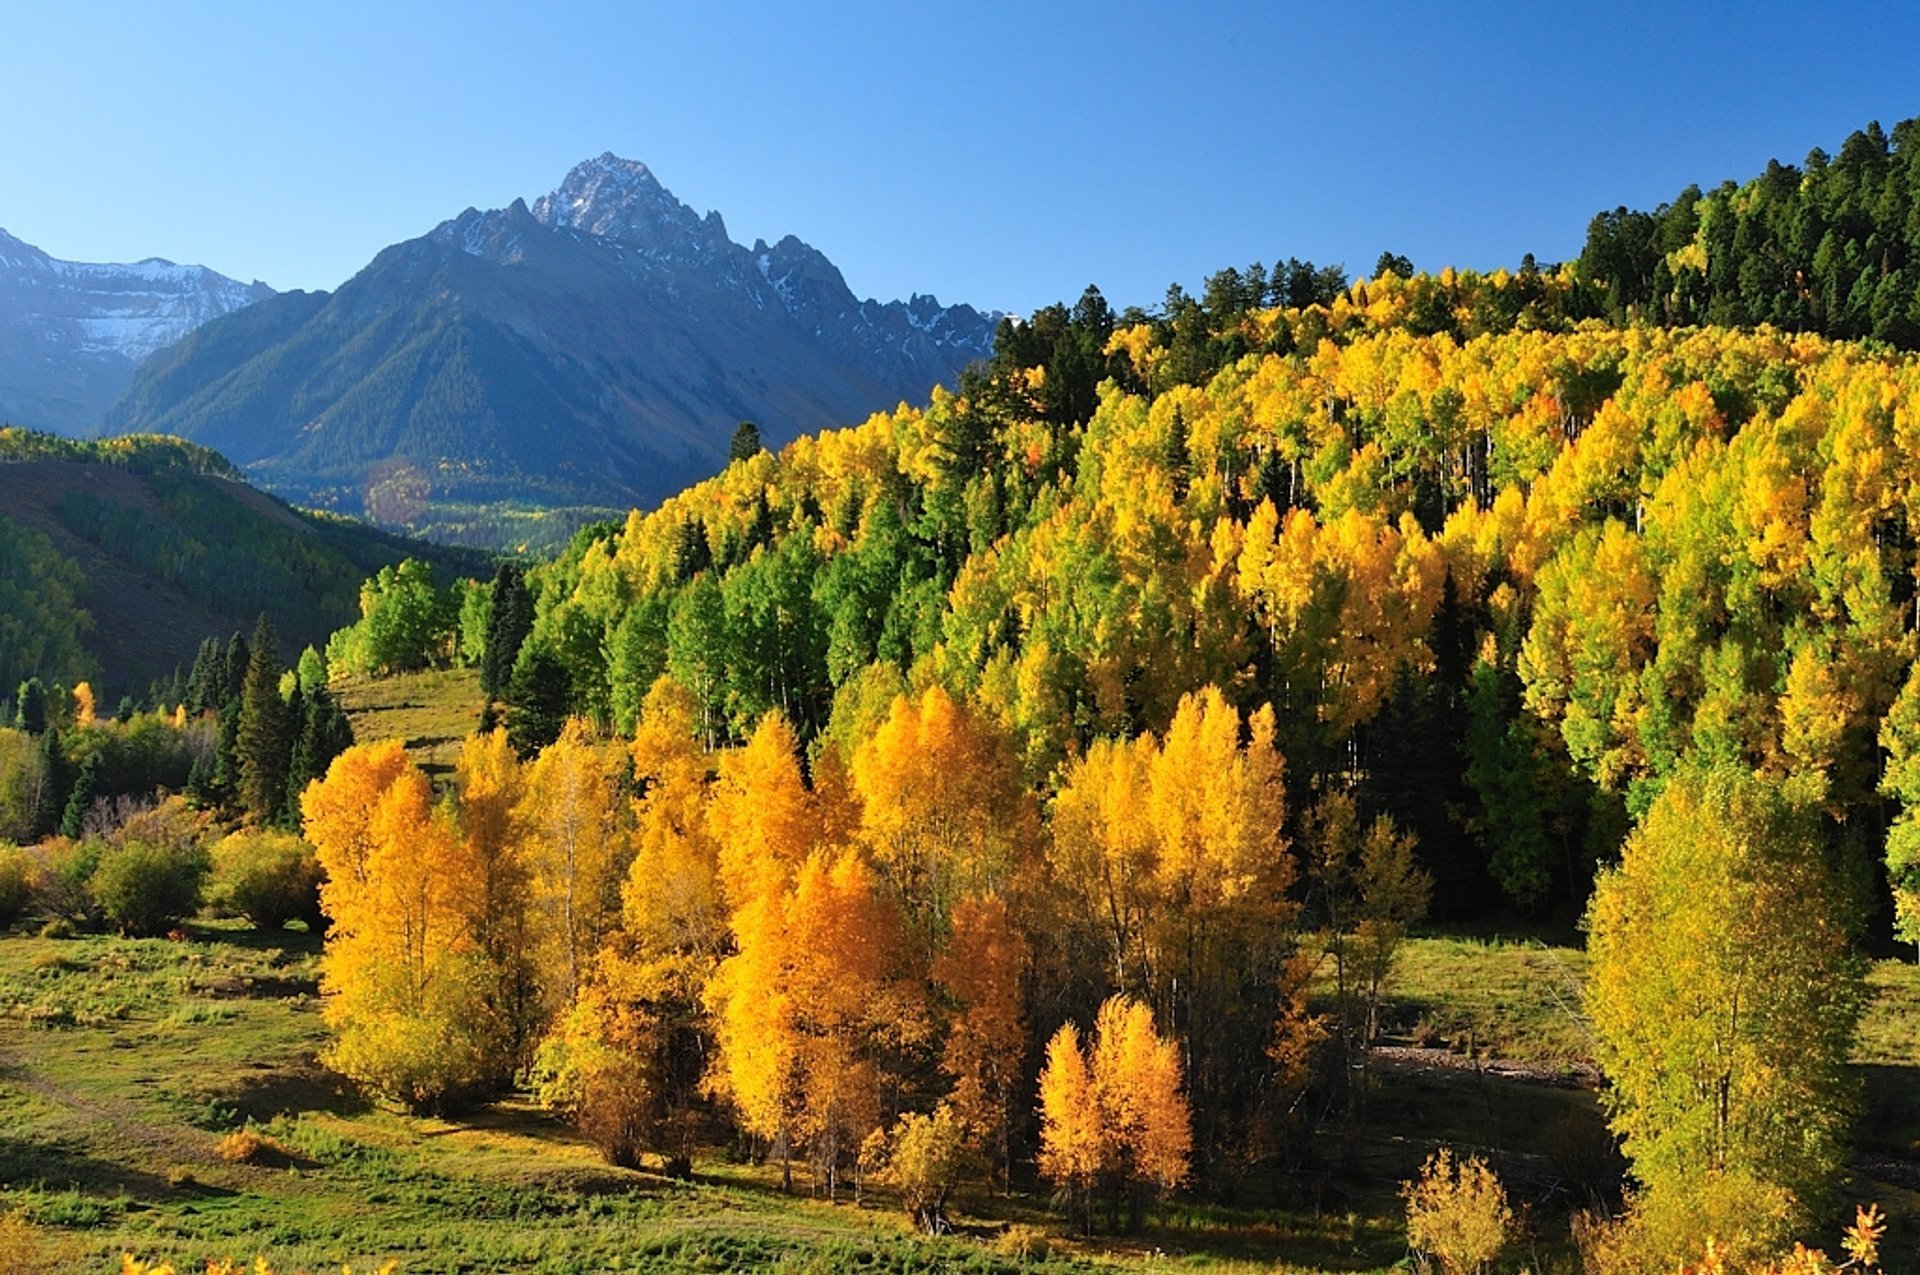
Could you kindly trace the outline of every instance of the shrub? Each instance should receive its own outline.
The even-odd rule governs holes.
[[[32,884],[33,896],[43,910],[78,927],[90,927],[99,924],[101,913],[90,883],[105,847],[100,841],[77,842],[56,838],[41,843],[29,852],[34,861]]]
[[[18,847],[8,844],[0,844],[0,930],[10,927],[26,910],[32,899],[33,862]]]
[[[105,917],[125,935],[136,937],[162,937],[199,909],[206,864],[198,850],[185,851],[134,840],[104,850],[91,879],[91,888]]]
[[[209,897],[213,907],[223,915],[241,915],[261,930],[277,930],[296,918],[318,932],[324,919],[319,907],[319,888],[323,875],[312,848],[293,834],[269,831],[251,831],[229,835],[214,847]]]
[[[896,1124],[882,1154],[868,1153],[867,1158],[877,1162],[880,1179],[898,1190],[902,1206],[916,1225],[932,1235],[946,1231],[945,1203],[965,1165],[964,1131],[949,1106],[942,1104],[932,1116],[908,1113]]]
[[[215,1155],[224,1162],[238,1164],[286,1164],[292,1160],[292,1155],[285,1146],[270,1136],[262,1134],[251,1128],[243,1128],[224,1135],[215,1145]]]
[[[1483,1270],[1504,1249],[1513,1228],[1514,1216],[1495,1174],[1478,1156],[1457,1163],[1451,1150],[1444,1147],[1428,1159],[1417,1180],[1403,1184],[1402,1193],[1406,1201],[1408,1238],[1411,1247],[1437,1258],[1448,1275],[1458,1275]]]

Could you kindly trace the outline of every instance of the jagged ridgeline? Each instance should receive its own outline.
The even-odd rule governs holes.
[[[420,544],[349,521],[299,511],[246,485],[234,467],[214,452],[174,439],[137,436],[83,443],[19,429],[0,428],[0,686],[9,691],[27,676],[68,684],[90,677],[104,694],[145,693],[149,681],[190,665],[202,639],[250,630],[261,612],[271,616],[291,654],[355,616],[362,578],[411,554],[453,570],[482,575],[487,569],[480,556]]]
[[[1592,867],[1686,753],[1741,760],[1820,795],[1846,840],[1875,855],[1889,813],[1877,793],[1881,743],[1904,749],[1913,711],[1914,516],[1920,505],[1920,366],[1883,350],[1769,331],[1618,329],[1572,319],[1590,294],[1572,269],[1377,279],[1303,306],[1260,306],[1273,289],[1216,285],[1151,322],[1120,322],[1094,296],[1003,338],[996,361],[955,393],[745,459],[651,512],[581,535],[563,557],[533,572],[539,612],[531,644],[567,666],[578,706],[630,731],[647,685],[668,672],[696,696],[711,740],[741,739],[773,708],[807,734],[863,734],[900,687],[936,682],[980,700],[1015,733],[1034,785],[1095,737],[1165,729],[1182,694],[1212,683],[1242,708],[1275,703],[1291,786],[1337,778],[1417,832],[1447,911],[1476,906],[1496,885],[1520,905],[1580,904]]]

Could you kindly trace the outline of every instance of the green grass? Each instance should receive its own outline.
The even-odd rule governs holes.
[[[608,1167],[566,1128],[527,1104],[510,1102],[456,1122],[415,1118],[368,1106],[316,1062],[325,1038],[313,989],[318,945],[298,930],[265,936],[225,921],[197,926],[187,941],[0,936],[0,1215],[16,1211],[61,1253],[60,1271],[115,1270],[123,1252],[196,1270],[204,1261],[267,1255],[281,1272],[398,1259],[406,1275],[480,1271],[887,1271],[1268,1270],[1282,1257],[1305,1270],[1384,1270],[1405,1253],[1391,1211],[1171,1208],[1140,1236],[1071,1244],[1038,1198],[962,1200],[958,1238],[916,1237],[883,1198],[864,1207],[780,1195],[774,1169],[705,1156],[692,1183]],[[277,1165],[224,1163],[214,1152],[220,1136],[248,1123],[289,1152]]]
[[[881,1192],[861,1206],[781,1195],[775,1169],[703,1155],[691,1183],[606,1166],[565,1127],[525,1101],[510,1101],[460,1120],[417,1119],[368,1105],[317,1061],[325,1040],[315,992],[318,943],[297,929],[265,936],[230,921],[197,925],[187,941],[33,937],[30,921],[0,938],[0,1215],[16,1212],[59,1257],[47,1270],[112,1272],[125,1252],[193,1271],[209,1259],[268,1257],[282,1273],[398,1259],[403,1275],[467,1272],[714,1271],[1203,1271],[1381,1272],[1405,1258],[1396,1186],[1439,1144],[1486,1155],[1529,1217],[1532,1236],[1501,1270],[1573,1271],[1566,1203],[1616,1171],[1595,1090],[1559,1077],[1586,1057],[1577,1008],[1581,953],[1527,942],[1422,937],[1407,944],[1387,1017],[1393,1033],[1421,1023],[1434,1049],[1398,1048],[1374,1059],[1365,1139],[1315,1143],[1312,1171],[1296,1180],[1279,1170],[1250,1177],[1230,1204],[1176,1199],[1137,1236],[1069,1240],[1043,1197],[970,1195],[956,1209],[960,1235],[934,1241],[912,1234]],[[1919,1261],[1920,1202],[1899,1186],[1901,1167],[1920,1158],[1920,969],[1882,962],[1858,1052],[1869,1106],[1851,1197],[1880,1200],[1895,1217],[1896,1264]],[[225,1163],[214,1150],[222,1135],[249,1124],[286,1151],[256,1164]]]
[[[1532,941],[1436,937],[1410,940],[1401,950],[1392,984],[1386,1030],[1410,1041],[1433,1042],[1454,1050],[1524,1063],[1565,1066],[1591,1062],[1591,1037],[1580,1010],[1581,985],[1587,968],[1584,951]]]
[[[440,777],[452,772],[463,740],[478,728],[482,706],[478,669],[446,669],[373,679],[357,678],[333,683],[359,741],[401,740],[414,760],[430,773]]]

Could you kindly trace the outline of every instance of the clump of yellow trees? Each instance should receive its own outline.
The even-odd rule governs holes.
[[[333,923],[321,969],[330,1063],[383,1096],[419,1110],[442,1110],[497,1092],[522,1071],[614,1161],[631,1164],[648,1152],[684,1166],[716,1098],[745,1142],[829,1195],[870,1166],[918,1182],[949,1161],[1004,1179],[1038,1119],[1039,1167],[1074,1194],[1076,1218],[1091,1223],[1093,1196],[1109,1191],[1116,1221],[1190,1179],[1195,1155],[1252,1136],[1253,1114],[1277,1071],[1271,1048],[1280,1020],[1305,1014],[1275,981],[1309,942],[1291,894],[1299,871],[1285,837],[1285,790],[1271,712],[1244,718],[1211,689],[1184,699],[1165,735],[1099,743],[1063,774],[1049,821],[1024,785],[1009,732],[976,707],[935,687],[859,708],[807,752],[781,714],[768,714],[742,746],[707,750],[692,695],[664,676],[648,695],[631,741],[606,741],[576,720],[533,758],[517,758],[501,731],[468,739],[443,797],[395,743],[353,747],[302,797],[307,831],[328,874],[323,900]],[[912,1207],[937,1230],[944,1195],[933,1187]],[[1196,1127],[1222,1141],[1196,1149]]]

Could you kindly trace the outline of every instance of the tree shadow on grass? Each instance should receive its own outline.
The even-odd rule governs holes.
[[[87,1197],[124,1198],[155,1203],[178,1197],[178,1191],[163,1176],[118,1161],[57,1147],[0,1139],[0,1185],[17,1188],[34,1187],[49,1191],[73,1191]]]

